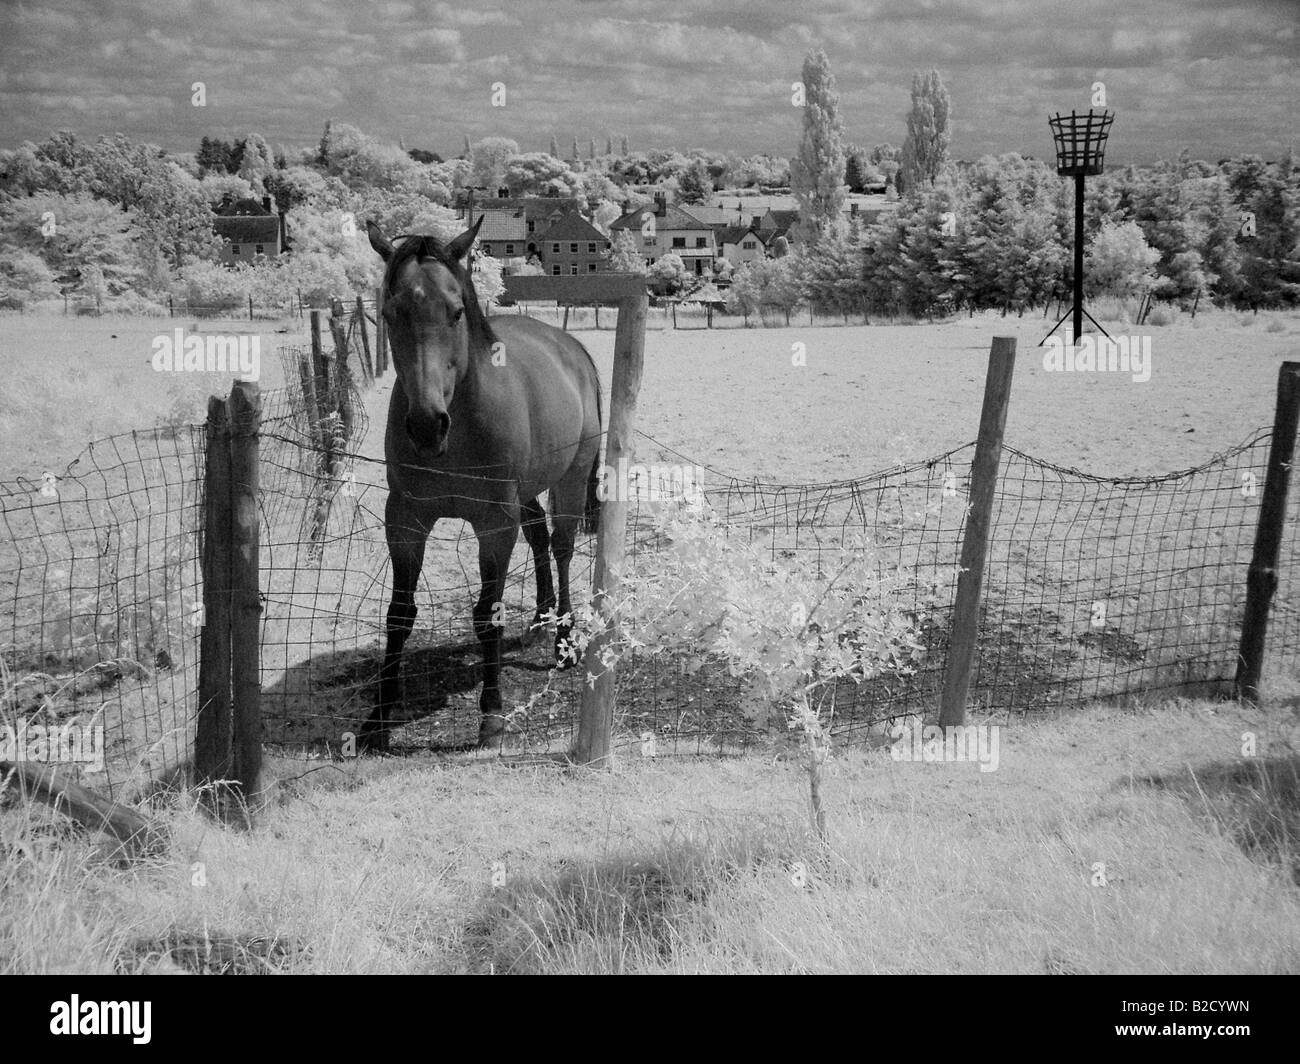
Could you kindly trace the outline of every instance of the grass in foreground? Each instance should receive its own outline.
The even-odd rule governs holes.
[[[5,971],[624,972],[1300,972],[1300,898],[1295,879],[1300,799],[1289,709],[1253,710],[1233,704],[1183,703],[1143,711],[1103,709],[1004,729],[999,770],[893,762],[885,752],[844,751],[832,764],[826,789],[832,846],[823,852],[808,831],[803,779],[794,764],[752,759],[624,762],[613,775],[459,758],[352,762],[299,776],[307,766],[280,761],[276,799],[251,832],[217,828],[198,811],[192,794],[171,797],[157,813],[173,836],[166,858],[117,868],[50,814],[11,807],[0,818],[0,966]],[[1240,757],[1245,732],[1258,735],[1260,757]]]

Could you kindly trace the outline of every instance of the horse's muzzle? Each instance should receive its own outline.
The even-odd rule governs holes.
[[[405,427],[408,437],[415,448],[422,453],[440,457],[446,452],[450,421],[449,414],[443,411],[430,415],[408,414],[405,420]]]

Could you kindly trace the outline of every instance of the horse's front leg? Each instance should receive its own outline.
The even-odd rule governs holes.
[[[387,749],[393,713],[403,703],[400,671],[403,648],[412,630],[418,610],[415,601],[415,591],[422,568],[427,539],[437,519],[422,523],[402,502],[397,492],[390,492],[385,513],[386,535],[391,559],[393,590],[387,617],[386,649],[380,676],[380,688],[377,706],[362,728],[358,743],[363,750],[382,751]]]
[[[484,747],[504,734],[505,722],[499,685],[503,620],[503,596],[511,555],[519,533],[518,513],[509,513],[504,507],[495,510],[488,518],[474,524],[479,546],[481,593],[473,611],[474,629],[481,646],[483,661],[483,682],[480,700],[481,720],[478,744]]]

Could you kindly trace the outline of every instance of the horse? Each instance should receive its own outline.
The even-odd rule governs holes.
[[[575,665],[569,571],[578,531],[596,532],[600,510],[601,389],[597,369],[585,347],[565,331],[524,316],[500,317],[490,324],[475,292],[468,260],[481,220],[446,244],[427,234],[389,239],[374,221],[366,223],[370,244],[385,263],[381,297],[396,378],[388,409],[384,446],[388,489],[384,525],[393,573],[377,705],[360,731],[359,746],[379,753],[387,749],[394,710],[401,705],[401,655],[417,614],[414,595],[428,537],[439,518],[456,518],[469,522],[477,538],[481,587],[471,618],[482,656],[479,747],[498,739],[506,730],[500,690],[503,591],[511,557],[521,526],[535,562],[537,593],[534,627],[556,612],[555,660],[559,668]],[[538,497],[548,492],[551,528]],[[548,550],[554,555],[557,581],[553,584]]]

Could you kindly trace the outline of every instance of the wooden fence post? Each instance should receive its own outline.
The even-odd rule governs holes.
[[[601,662],[602,650],[610,641],[610,627],[615,621],[616,594],[625,559],[628,486],[614,478],[607,478],[597,537],[593,602],[605,625],[587,644],[582,669],[595,680],[583,685],[578,734],[572,757],[577,763],[610,768],[615,685],[614,670]],[[636,403],[642,375],[648,299],[643,289],[636,294],[624,296],[618,308],[610,408],[604,462],[607,470],[623,470],[634,460]]]
[[[213,395],[208,402],[206,463],[204,487],[205,505],[202,563],[203,601],[203,623],[200,640],[199,687],[194,766],[196,782],[203,787],[230,778],[232,767],[230,627],[231,555],[231,503],[229,425],[225,401]],[[220,804],[217,794],[210,791],[204,794],[210,808],[215,810]]]
[[[375,319],[376,325],[376,346],[375,350],[376,368],[376,376],[382,376],[387,372],[389,364],[389,354],[386,323],[382,313],[383,307],[383,291],[382,286],[377,287],[375,299],[376,311]]]
[[[228,402],[230,434],[231,533],[231,670],[234,777],[238,782],[246,802],[260,792],[262,730],[260,672],[261,605],[259,576],[259,460],[260,396],[257,383],[250,381],[235,381]]]
[[[359,294],[356,298],[356,316],[362,340],[362,364],[363,372],[367,385],[373,385],[375,377],[375,370],[372,358],[364,302]]]
[[[950,645],[938,724],[944,727],[960,725],[965,722],[967,699],[978,633],[979,610],[994,496],[998,475],[1003,436],[1015,361],[1015,338],[995,337],[992,342],[978,438],[971,474],[970,508],[964,533]]]
[[[1258,702],[1265,650],[1269,609],[1278,584],[1277,567],[1286,515],[1286,504],[1300,408],[1300,362],[1284,362],[1279,370],[1275,413],[1266,474],[1252,558],[1247,575],[1247,591],[1235,683],[1237,697],[1252,702]]]
[[[355,413],[352,402],[351,371],[348,361],[349,349],[342,302],[336,299],[331,302],[330,329],[335,347],[334,371],[331,375],[330,413],[338,415],[338,430],[332,442],[330,473],[337,473],[339,444],[351,441]]]

